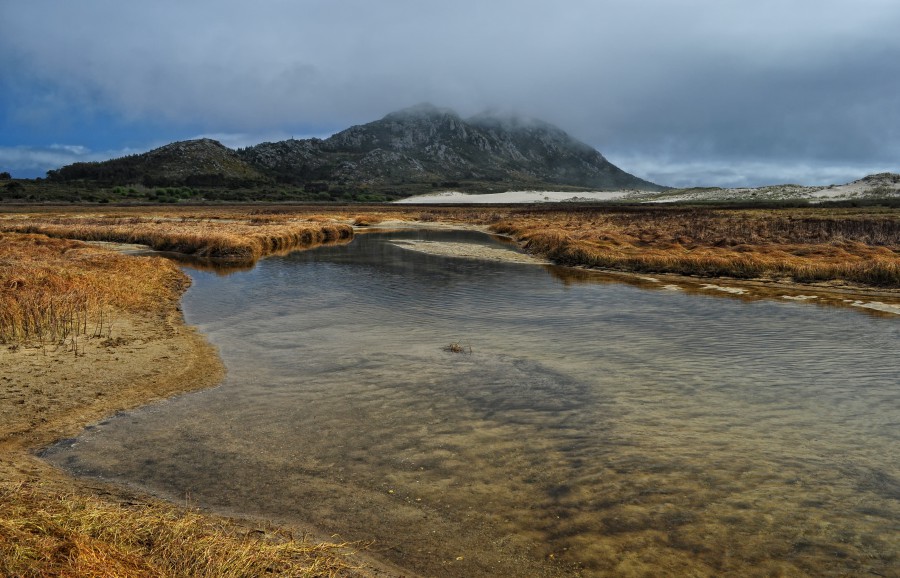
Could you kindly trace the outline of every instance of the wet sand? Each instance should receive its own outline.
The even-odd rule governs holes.
[[[186,326],[179,310],[142,317],[120,315],[114,321],[109,337],[78,340],[78,356],[69,347],[25,346],[0,348],[0,479],[7,483],[37,483],[57,491],[106,495],[113,500],[155,500],[98,481],[76,480],[38,459],[33,453],[56,440],[76,435],[85,427],[117,412],[181,393],[216,386],[224,375],[223,366],[214,348],[192,328]],[[851,287],[815,286],[784,283],[700,279],[670,275],[643,276],[629,273],[611,273],[657,285],[660,289],[677,290],[687,287],[717,293],[726,298],[743,298],[746,292],[781,293],[780,298],[825,302],[830,294],[833,302],[893,316],[900,312],[900,292]],[[511,249],[486,248],[446,243],[405,244],[405,248],[439,255],[543,264],[547,262]],[[383,575],[400,575],[401,569],[382,569]]]
[[[162,504],[160,499],[126,487],[88,478],[74,478],[39,458],[37,452],[56,441],[77,435],[86,427],[116,413],[180,394],[216,386],[222,381],[225,371],[217,350],[192,327],[186,325],[179,308],[166,315],[120,316],[114,319],[109,337],[78,339],[78,356],[70,346],[5,346],[0,349],[0,490],[22,487],[40,488],[48,496],[82,496],[99,497],[111,504],[121,504],[130,508],[155,507]],[[348,576],[371,577],[415,576],[410,573],[361,552],[348,552],[344,556],[358,568]],[[235,515],[222,520],[221,516],[210,515],[210,520],[243,532],[258,532],[261,523],[265,527],[268,522]],[[314,541],[328,541],[328,536],[311,528],[291,528]],[[190,503],[175,505],[191,509]]]
[[[499,262],[547,265],[551,262],[526,253],[522,253],[508,248],[497,247],[467,243],[420,241],[405,240],[392,242],[393,246],[416,251],[426,254],[458,258],[465,258]]]
[[[78,355],[71,346],[4,346],[0,351],[0,460],[0,478],[8,482],[39,480],[67,490],[83,489],[83,483],[62,474],[34,456],[34,452],[56,440],[76,435],[86,426],[109,415],[177,394],[216,385],[224,375],[223,366],[214,348],[197,332],[184,324],[179,310],[166,315],[115,317],[109,336],[77,340]]]
[[[827,282],[807,284],[765,279],[741,279],[702,277],[672,274],[650,274],[583,267],[559,268],[557,274],[564,280],[576,280],[582,273],[587,280],[593,274],[619,278],[623,281],[651,288],[674,291],[682,290],[690,292],[750,299],[770,298],[856,308],[872,313],[890,316],[900,316],[900,290],[858,286],[839,282]],[[551,266],[552,262],[535,255],[514,248],[516,243],[510,239],[510,247],[498,247],[479,244],[405,240],[391,242],[397,247],[422,253],[439,256],[490,261]],[[393,222],[373,227],[371,231],[400,228],[428,228],[445,230],[455,228],[444,224],[406,222],[404,227],[399,227]],[[487,234],[492,234],[486,227],[454,227],[466,230],[478,230]]]

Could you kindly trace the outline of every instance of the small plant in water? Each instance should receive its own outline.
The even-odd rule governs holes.
[[[443,350],[453,353],[460,353],[471,354],[473,350],[469,344],[463,345],[459,342],[453,342],[443,348]]]

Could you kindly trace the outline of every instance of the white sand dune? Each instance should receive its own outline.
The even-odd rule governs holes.
[[[589,202],[619,200],[634,194],[638,191],[614,191],[580,192],[546,191],[514,191],[499,193],[477,194],[470,194],[457,191],[446,191],[437,193],[415,196],[395,201],[400,204],[504,204],[527,203],[564,202]]]
[[[823,186],[780,185],[751,188],[714,188],[674,189],[660,192],[631,190],[580,192],[548,191],[513,191],[500,193],[472,194],[456,191],[445,191],[410,197],[395,202],[402,204],[499,204],[624,201],[638,203],[661,203],[703,201],[764,201],[807,200],[811,202],[875,198],[900,198],[900,175],[892,173],[879,173],[847,184]]]

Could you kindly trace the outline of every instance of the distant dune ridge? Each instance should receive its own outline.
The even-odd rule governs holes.
[[[526,190],[476,195],[457,190],[447,190],[404,198],[395,202],[407,204],[504,204],[564,202],[577,203],[606,202],[645,203],[755,202],[806,201],[812,203],[827,201],[888,201],[894,205],[900,200],[900,173],[878,173],[843,185],[805,186],[788,184],[751,188],[705,188],[671,189],[664,191],[650,191],[630,190],[583,192],[540,190]]]
[[[47,173],[53,181],[86,180],[119,185],[141,183],[150,186],[247,186],[276,183],[310,186],[369,186],[420,185],[424,187],[454,187],[465,181],[473,190],[504,190],[553,186],[606,190],[629,189],[660,191],[666,188],[636,177],[611,164],[597,150],[577,140],[555,126],[539,120],[483,114],[465,120],[451,110],[424,104],[398,111],[367,124],[350,127],[326,139],[289,140],[258,145],[234,151],[211,139],[176,142],[145,153],[102,162],[76,163]]]

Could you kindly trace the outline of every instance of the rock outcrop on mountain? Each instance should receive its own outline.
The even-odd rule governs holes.
[[[213,140],[204,139],[176,142],[144,153],[101,162],[76,163],[47,173],[51,181],[126,185],[249,188],[280,184],[312,191],[327,190],[381,191],[395,198],[438,187],[481,192],[521,188],[544,189],[559,187],[602,190],[623,189],[658,191],[664,188],[629,174],[609,162],[599,152],[546,122],[483,114],[465,120],[451,110],[425,104],[392,113],[379,120],[347,129],[327,138],[269,142],[234,151]]]
[[[270,171],[282,182],[328,181],[337,183],[369,186],[418,183],[439,186],[462,182],[498,183],[498,188],[522,186],[543,187],[557,185],[600,189],[660,190],[664,188],[629,174],[607,161],[599,152],[548,123],[511,117],[499,117],[484,114],[464,120],[451,110],[425,104],[392,113],[377,121],[349,128],[326,139],[292,140],[262,144],[237,151],[251,165]]]

